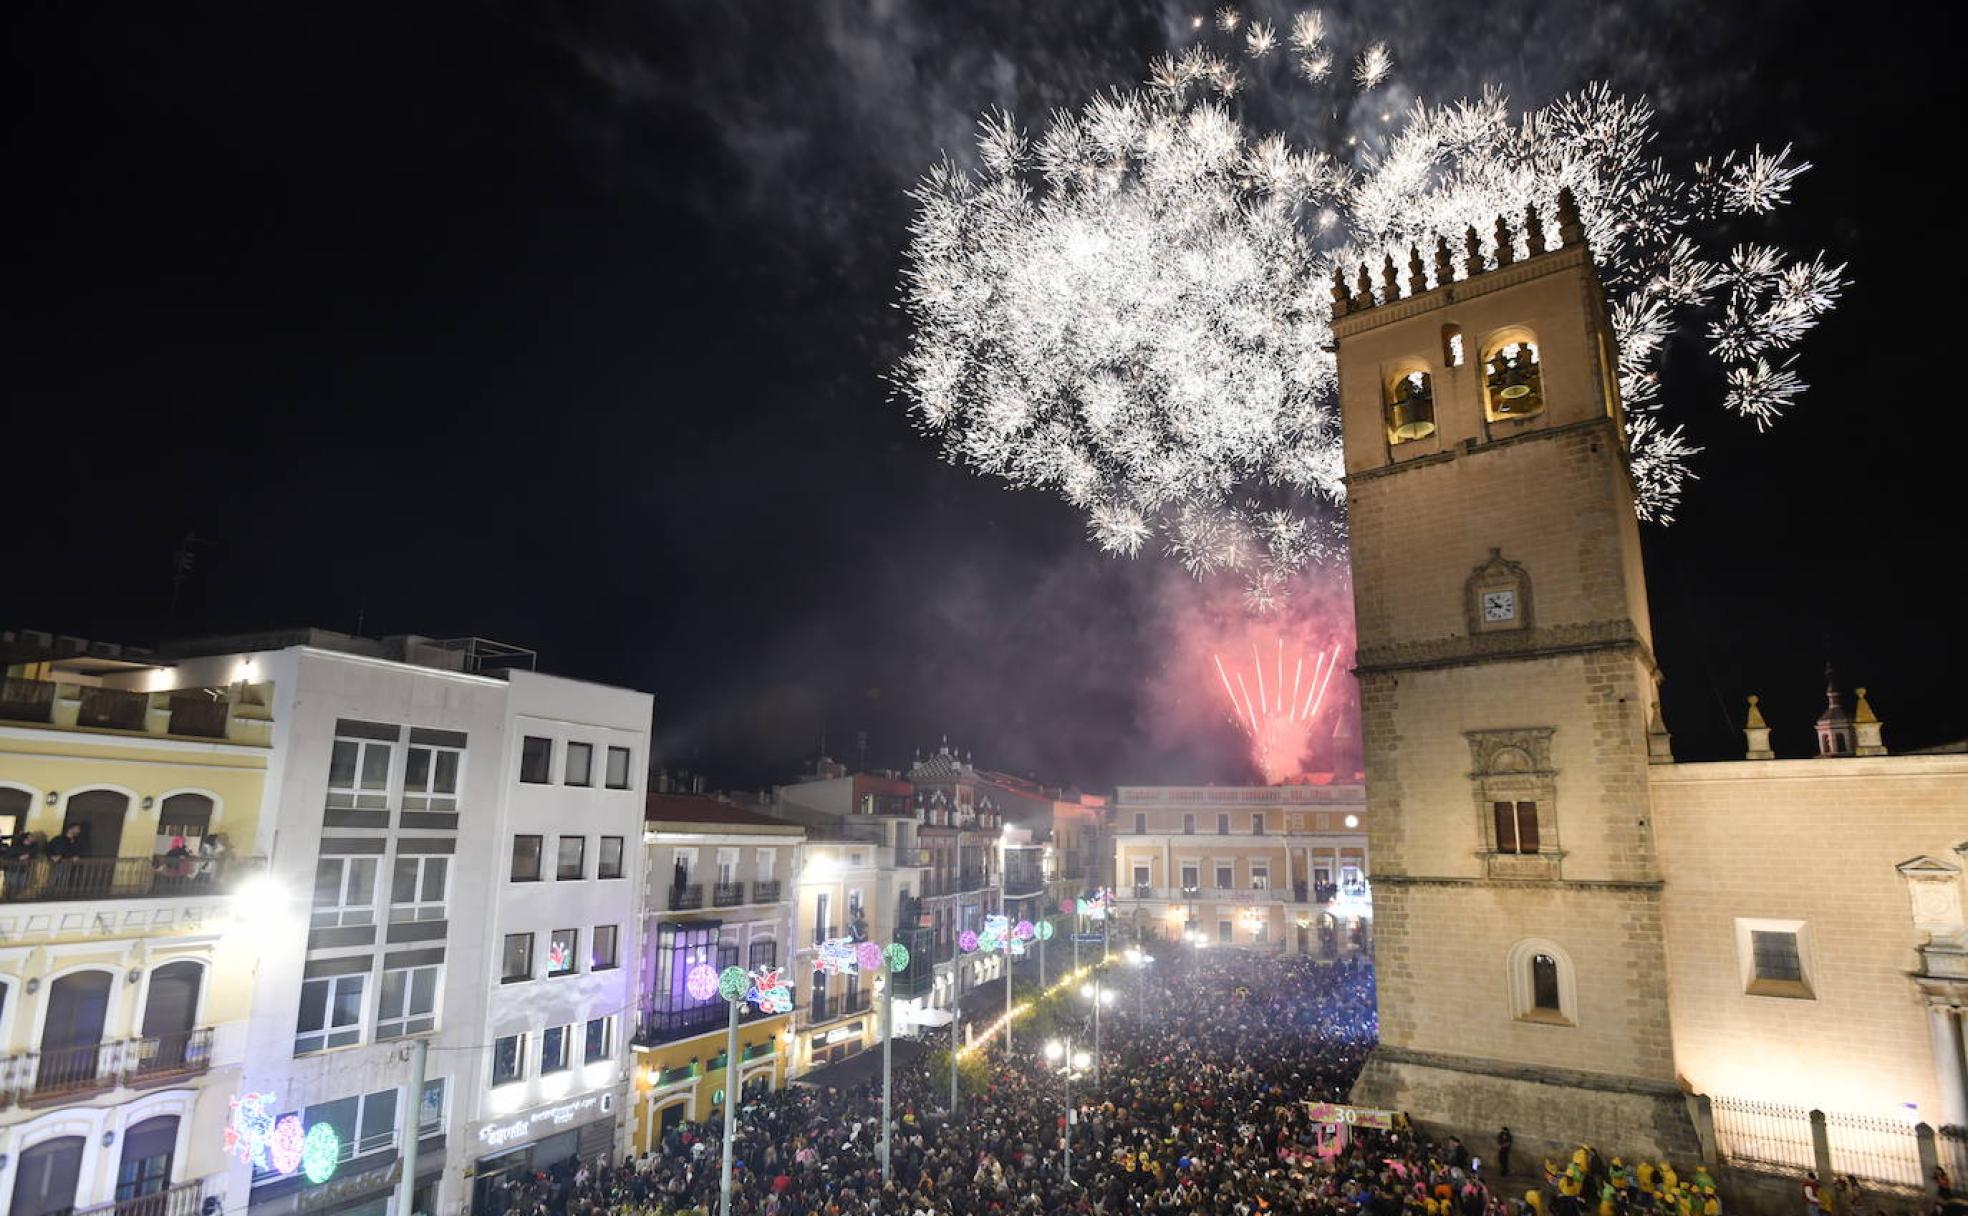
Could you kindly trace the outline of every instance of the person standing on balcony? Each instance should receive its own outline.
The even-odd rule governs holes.
[[[44,855],[50,863],[49,887],[58,892],[63,892],[82,885],[76,862],[86,853],[81,841],[82,825],[78,823],[69,823],[61,835],[49,841],[44,848]]]

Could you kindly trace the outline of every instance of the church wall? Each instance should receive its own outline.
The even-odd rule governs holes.
[[[1664,905],[1677,1064],[1688,1085],[1710,1095],[1755,1098],[1841,1112],[1904,1116],[1912,1102],[1921,1118],[1938,1123],[1940,1096],[1926,1010],[1909,975],[1919,969],[1918,947],[1926,938],[1912,924],[1911,901],[1896,865],[1923,854],[1958,863],[1954,850],[1968,835],[1968,755],[1902,756],[1658,766],[1651,772],[1656,833],[1667,883]],[[1738,917],[1804,920],[1807,928],[1804,959],[1814,999],[1746,994],[1736,923]]]

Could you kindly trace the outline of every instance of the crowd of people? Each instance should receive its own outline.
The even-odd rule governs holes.
[[[1408,1128],[1340,1132],[1314,1116],[1317,1102],[1343,1102],[1376,1036],[1372,967],[1222,950],[1205,953],[1191,966],[1121,971],[1124,997],[1105,1013],[1100,1080],[1084,1068],[1072,1078],[1071,1178],[1062,1144],[1068,1079],[1029,1041],[1006,1059],[993,1047],[989,1087],[947,1112],[948,1076],[923,1065],[897,1070],[892,1180],[885,1184],[879,1162],[879,1079],[842,1090],[796,1085],[744,1103],[736,1138],[733,1211],[744,1216],[1112,1216],[1293,1216],[1721,1216],[1722,1198],[1704,1170],[1681,1176],[1668,1163],[1610,1160],[1584,1145],[1563,1161],[1523,1162],[1509,1175],[1510,1133],[1501,1129],[1489,1163],[1455,1139],[1439,1144]],[[509,1183],[504,1203],[510,1216],[708,1216],[718,1211],[722,1127],[718,1122],[673,1126],[647,1155],[615,1165],[573,1163]]]

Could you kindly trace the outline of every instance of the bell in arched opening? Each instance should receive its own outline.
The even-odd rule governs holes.
[[[1388,399],[1385,411],[1390,443],[1397,444],[1422,439],[1436,433],[1431,376],[1424,372],[1414,371],[1401,376],[1389,386]]]
[[[1535,343],[1520,341],[1504,345],[1491,354],[1485,366],[1489,411],[1492,418],[1521,418],[1540,413],[1544,407],[1538,350]]]

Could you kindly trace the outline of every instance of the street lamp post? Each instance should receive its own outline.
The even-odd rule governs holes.
[[[1072,1137],[1075,1123],[1072,1099],[1072,1074],[1075,1067],[1085,1068],[1088,1061],[1086,1053],[1073,1053],[1070,1037],[1063,1042],[1054,1039],[1045,1046],[1044,1053],[1047,1060],[1059,1064],[1064,1086],[1063,1135],[1063,1179],[1069,1186],[1072,1182]]]
[[[705,1001],[720,995],[729,1005],[727,1048],[725,1058],[723,1136],[720,1184],[720,1216],[730,1216],[735,1134],[735,1113],[738,1100],[739,1048],[738,1033],[741,1010],[748,1002],[767,1014],[789,1011],[793,996],[775,966],[752,971],[734,965],[721,971],[705,963],[692,968],[686,977],[686,992],[695,1000]]]
[[[1101,1008],[1103,1004],[1111,1003],[1114,993],[1106,988],[1103,980],[1097,979],[1081,987],[1082,995],[1091,1001],[1093,1007],[1094,1043],[1092,1060],[1093,1082],[1097,1091],[1101,1082]]]

